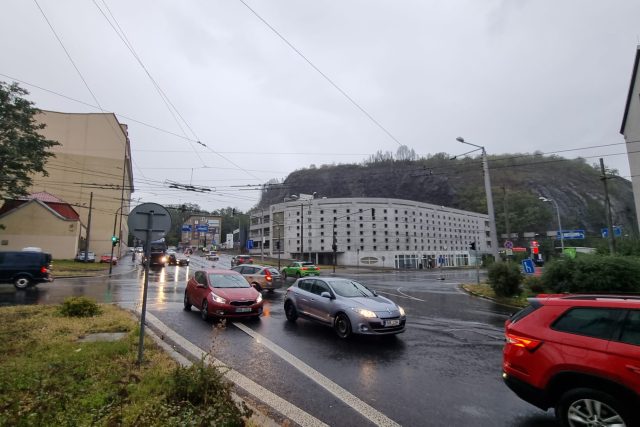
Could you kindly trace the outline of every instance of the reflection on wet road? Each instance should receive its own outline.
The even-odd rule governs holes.
[[[359,337],[346,341],[339,339],[332,329],[303,320],[291,323],[286,320],[283,310],[284,288],[264,295],[264,315],[259,321],[232,322],[203,322],[196,309],[187,313],[181,308],[186,278],[199,267],[211,267],[212,263],[194,256],[189,267],[169,267],[150,271],[147,309],[168,327],[246,376],[330,425],[375,425],[369,415],[348,404],[334,391],[343,389],[356,399],[399,424],[407,426],[555,426],[553,417],[521,401],[506,388],[500,379],[504,321],[514,310],[491,302],[466,295],[457,286],[462,282],[475,282],[475,271],[411,271],[376,273],[354,272],[345,276],[356,278],[404,307],[408,317],[406,332],[395,338]],[[0,288],[0,304],[35,304],[60,302],[69,295],[85,295],[104,302],[116,302],[128,307],[139,305],[142,298],[143,269],[125,260],[112,277],[60,279],[24,292],[16,292],[11,285]],[[295,366],[296,358],[336,386],[321,384],[316,377]],[[224,255],[216,267],[229,268],[229,258]],[[266,341],[274,344],[268,349]]]

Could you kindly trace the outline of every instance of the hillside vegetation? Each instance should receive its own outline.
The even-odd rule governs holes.
[[[416,158],[414,152],[405,153],[401,156],[393,156],[389,153],[378,153],[361,164],[349,164],[314,166],[291,173],[282,183],[265,187],[258,208],[281,202],[285,196],[301,193],[316,193],[320,197],[374,197],[406,199],[478,212],[487,213],[481,157],[451,159],[448,154],[440,153],[424,158]],[[508,227],[511,233],[533,232],[544,233],[549,230],[557,230],[557,219],[554,204],[541,202],[538,198],[544,196],[555,200],[559,207],[563,229],[584,229],[592,236],[599,236],[601,228],[606,226],[604,189],[599,166],[589,164],[583,159],[568,159],[535,154],[509,154],[489,156],[490,172],[498,232],[506,233]],[[616,176],[616,171],[606,171],[614,224],[622,226],[625,234],[638,236],[630,181]]]

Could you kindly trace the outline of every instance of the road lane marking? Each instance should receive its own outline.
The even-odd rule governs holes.
[[[233,324],[247,334],[297,369],[306,376],[324,388],[377,426],[392,427],[400,427],[400,425],[355,396],[290,353],[260,334],[243,324],[234,322]]]
[[[398,292],[401,294],[396,294],[394,293],[376,290],[376,293],[388,295],[415,300],[423,302],[427,301],[413,296],[408,295],[400,291],[401,288],[398,288]]]
[[[301,409],[231,368],[212,356],[171,329],[151,313],[146,312],[146,321],[159,330],[159,335],[165,336],[198,360],[204,358],[216,367],[221,368],[227,372],[223,375],[229,380],[249,393],[257,399],[263,402],[301,426],[306,427],[329,427],[328,425]],[[140,314],[139,307],[135,311]]]

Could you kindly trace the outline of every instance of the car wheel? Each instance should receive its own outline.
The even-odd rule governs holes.
[[[629,426],[636,425],[637,419],[632,419],[632,414],[628,407],[624,405],[621,401],[608,394],[595,389],[583,388],[577,388],[566,392],[560,399],[555,411],[558,419],[562,426],[567,427],[590,426]]]
[[[286,271],[283,271],[282,274],[284,280],[286,281],[287,279],[287,275]]]
[[[183,303],[184,303],[184,310],[186,311],[190,311],[192,306],[189,302],[188,296],[186,291],[185,291]]]
[[[209,317],[208,312],[208,304],[206,300],[204,300],[202,304],[201,315],[201,316],[204,321],[208,321]]]
[[[301,273],[299,272],[296,273],[296,277],[297,279],[301,278]]]
[[[31,282],[30,278],[26,276],[19,276],[14,279],[14,286],[18,289],[25,289],[30,286]]]
[[[285,313],[287,320],[291,322],[295,322],[298,317],[298,314],[296,309],[294,305],[291,301],[287,301],[285,304]]]
[[[344,339],[348,338],[351,334],[352,329],[351,328],[351,324],[349,318],[343,313],[339,313],[336,317],[334,325],[334,329],[339,337]]]

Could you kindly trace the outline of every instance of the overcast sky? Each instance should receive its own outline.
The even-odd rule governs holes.
[[[68,112],[94,112],[100,110],[48,92],[52,91],[91,105],[97,104],[39,10],[39,5],[101,106],[128,125],[134,161],[135,200],[165,204],[191,202],[209,210],[230,206],[246,211],[258,201],[258,191],[242,191],[236,186],[260,184],[310,165],[359,162],[379,150],[394,152],[403,143],[422,155],[444,152],[460,155],[469,148],[455,141],[457,135],[486,148],[488,154],[567,151],[565,157],[585,156],[590,164],[604,156],[606,165],[629,177],[629,168],[620,128],[636,49],[640,39],[640,2],[636,0],[440,0],[366,0],[262,1],[252,0],[162,1],[140,0],[3,0],[0,6],[0,80],[20,79],[38,108]],[[175,109],[172,113],[121,38],[126,38]],[[210,188],[212,193],[194,193],[167,188],[166,180]],[[306,61],[305,57],[371,116],[371,120]],[[104,15],[122,32],[118,35]]]

